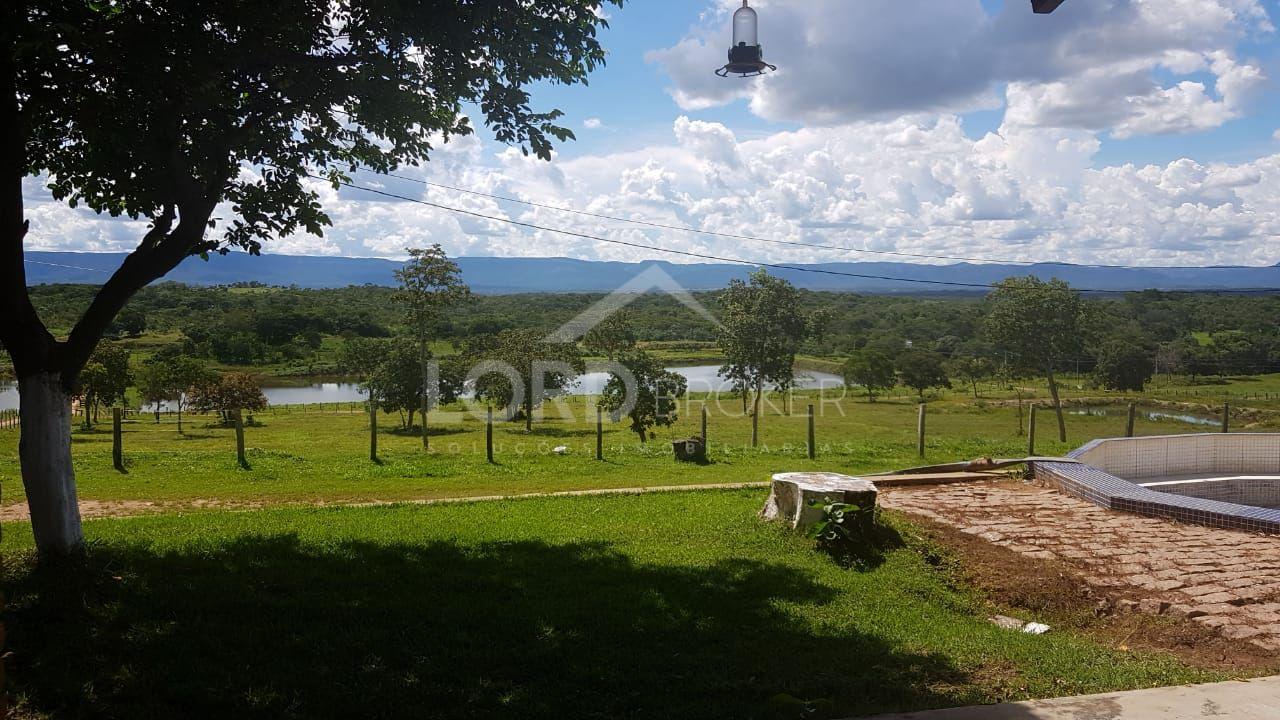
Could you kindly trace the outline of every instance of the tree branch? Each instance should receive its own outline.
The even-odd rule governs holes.
[[[24,218],[22,182],[27,170],[24,120],[17,96],[17,71],[12,38],[7,36],[5,46],[0,51],[0,184],[0,341],[8,351],[19,378],[40,370],[47,362],[48,356],[54,345],[54,339],[40,319],[29,297],[25,270],[24,241],[30,225]]]
[[[116,316],[138,290],[167,274],[191,254],[191,250],[201,241],[214,207],[212,203],[204,203],[203,207],[183,211],[179,225],[170,231],[175,216],[173,205],[168,206],[144,238],[139,247],[124,260],[121,266],[103,286],[73,329],[58,358],[58,368],[61,372],[64,385],[70,388],[104,333]]]

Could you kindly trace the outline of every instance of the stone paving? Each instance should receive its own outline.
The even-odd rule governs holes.
[[[1033,558],[1059,560],[1078,568],[1088,583],[1123,597],[1121,604],[1146,613],[1180,615],[1217,630],[1227,638],[1252,643],[1265,650],[1280,651],[1280,538],[1178,523],[1108,510],[1042,486],[1011,481],[882,489],[881,506],[930,518]]]

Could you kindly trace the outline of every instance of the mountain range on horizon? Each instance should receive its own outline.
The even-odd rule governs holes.
[[[944,283],[992,284],[1010,276],[1033,275],[1064,280],[1077,288],[1089,290],[1280,290],[1280,266],[1138,267],[1104,267],[1051,263],[1030,265],[961,263],[944,265],[892,262],[850,262],[846,263],[791,264],[792,269],[770,268],[770,272],[803,289],[892,294],[952,294],[981,291]],[[752,266],[723,263],[680,264],[661,261],[623,262],[544,258],[458,257],[465,281],[479,294],[611,292],[651,267],[660,267],[687,291],[712,290],[725,287],[731,279],[747,277]],[[283,255],[234,253],[205,260],[188,259],[162,280],[195,285],[225,285],[244,283],[311,288],[329,288],[362,285],[395,286],[394,272],[403,262],[389,259]],[[100,284],[118,267],[126,253],[26,252],[28,284]],[[832,273],[847,273],[872,277],[852,277]]]

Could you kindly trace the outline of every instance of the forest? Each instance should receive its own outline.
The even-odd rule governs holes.
[[[407,332],[403,310],[394,300],[395,288],[363,286],[324,290],[243,285],[208,287],[161,283],[139,291],[112,326],[108,336],[129,340],[138,350],[154,352],[166,348],[226,366],[273,367],[281,374],[332,374],[338,371],[335,352],[342,338],[387,338]],[[1150,292],[1084,297],[1079,350],[1059,360],[1061,370],[1089,372],[1108,345],[1122,343],[1149,359],[1157,372],[1177,372],[1198,376],[1280,373],[1280,296],[1221,293]],[[948,357],[979,357],[998,365],[1003,355],[982,329],[989,302],[981,296],[882,296],[800,290],[802,306],[823,316],[821,332],[805,341],[804,355],[838,361],[861,350],[873,349],[895,357],[904,349],[931,350]],[[604,297],[597,294],[536,294],[532,295],[478,295],[451,310],[431,333],[435,339],[461,347],[465,340],[511,330],[551,331]],[[653,294],[637,297],[626,310],[635,339],[674,350],[699,348],[717,337],[713,325],[669,296]],[[48,285],[31,288],[34,304],[56,334],[66,333],[92,297],[96,287],[85,285]],[[714,315],[720,315],[721,292],[694,293]]]

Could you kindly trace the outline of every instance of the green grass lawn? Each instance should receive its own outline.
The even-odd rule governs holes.
[[[170,415],[157,425],[150,416],[131,417],[123,428],[127,474],[112,469],[109,422],[91,431],[76,430],[72,441],[81,499],[180,502],[196,499],[243,503],[393,500],[665,485],[761,481],[780,471],[827,470],[851,473],[877,472],[920,464],[915,451],[916,407],[914,400],[899,399],[872,404],[852,398],[820,405],[817,421],[817,460],[807,459],[805,406],[810,400],[800,396],[791,417],[772,407],[762,419],[761,447],[750,448],[750,425],[735,397],[711,406],[709,430],[713,462],[700,466],[675,463],[669,440],[697,433],[702,400],[689,403],[676,427],[660,429],[657,438],[643,447],[623,424],[606,423],[606,462],[596,462],[594,410],[586,398],[575,398],[559,411],[552,407],[527,435],[521,422],[495,425],[496,466],[485,461],[483,422],[471,416],[433,419],[432,453],[424,453],[417,435],[396,430],[397,417],[381,415],[378,464],[368,458],[368,419],[364,414],[296,408],[257,414],[260,426],[246,428],[249,469],[236,464],[233,430],[214,425],[211,416],[188,417],[186,435],[179,435]],[[927,456],[923,462],[946,462],[985,456],[1022,456],[1027,442],[1018,432],[1018,409],[953,393],[929,404]],[[1124,433],[1124,417],[1069,416],[1069,441],[1058,443],[1052,417],[1041,416],[1039,453],[1062,453],[1090,439]],[[17,456],[18,431],[0,429],[0,478],[5,506],[24,502]],[[1140,419],[1139,434],[1204,431],[1191,424]],[[559,444],[570,447],[567,456],[551,452]]]
[[[907,524],[892,521],[906,544],[888,543],[880,561],[863,570],[840,567],[803,538],[757,520],[761,491],[706,491],[652,495],[536,499],[456,505],[206,512],[87,521],[88,554],[74,566],[33,568],[28,562],[11,563],[6,576],[11,682],[20,717],[455,718],[678,718],[831,717],[1223,679],[1164,656],[1112,651],[1068,630],[1037,637],[998,629],[984,620],[983,604],[928,561]],[[28,527],[6,525],[3,548],[10,557],[23,556],[30,544]]]
[[[250,470],[236,465],[232,430],[215,426],[209,417],[188,418],[187,434],[178,436],[172,416],[158,425],[142,415],[124,425],[128,474],[112,470],[108,428],[75,432],[75,457],[83,499],[180,501],[194,498],[260,502],[423,498],[696,483],[758,481],[779,470],[818,469],[868,473],[915,464],[915,402],[903,398],[870,404],[853,398],[819,406],[817,461],[806,459],[805,397],[800,397],[791,417],[772,407],[762,420],[762,445],[750,448],[750,427],[737,400],[729,397],[711,406],[710,432],[714,462],[705,466],[678,466],[671,458],[669,440],[698,432],[699,399],[688,405],[677,427],[661,430],[657,439],[642,447],[623,425],[606,424],[606,463],[594,461],[594,421],[586,399],[574,398],[562,409],[551,408],[529,435],[520,423],[497,423],[495,437],[498,465],[489,465],[484,458],[484,424],[470,415],[433,423],[433,452],[424,453],[416,436],[396,430],[394,416],[382,416],[378,464],[368,460],[367,419],[364,415],[298,408],[258,414],[261,426],[247,429]],[[927,462],[941,462],[987,455],[1010,456],[1025,452],[1025,439],[1018,434],[1017,409],[953,394],[929,405]],[[1123,418],[1071,415],[1068,443],[1057,443],[1051,417],[1042,417],[1038,452],[1059,454],[1091,438],[1123,433]],[[17,431],[0,431],[0,482],[4,483],[6,503],[22,502],[16,454]],[[1183,422],[1139,420],[1139,435],[1203,430]],[[562,444],[571,448],[567,456],[553,455],[551,449]]]

